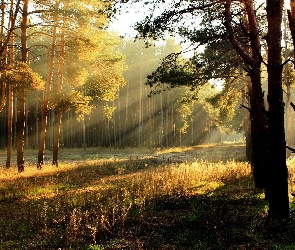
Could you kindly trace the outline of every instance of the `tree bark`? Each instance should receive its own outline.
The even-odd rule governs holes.
[[[83,113],[82,117],[83,116],[81,120],[82,130],[82,144],[85,151],[87,149],[86,136],[86,131],[85,120],[85,116]],[[110,147],[111,149],[111,146]]]
[[[270,162],[268,172],[267,184],[269,188],[269,217],[274,218],[284,218],[289,217],[288,177],[288,170],[286,164],[286,145],[284,127],[284,108],[282,82],[282,77],[281,30],[283,6],[283,0],[267,0],[266,4],[268,27],[267,43],[268,47],[268,63],[267,67],[268,75],[268,97],[267,97],[269,105],[268,115],[269,137]]]
[[[59,147],[60,137],[60,133],[62,118],[62,111],[60,107],[58,106],[55,111],[55,116],[53,145],[53,158],[52,165],[54,165],[58,167],[58,159]],[[63,81],[63,76],[64,56],[64,52],[65,43],[64,38],[64,34],[62,31],[61,38],[61,42],[60,47],[61,45],[61,50],[59,60],[59,71],[57,87],[57,95],[61,94]]]
[[[289,28],[290,29],[292,38],[293,46],[295,45],[295,0],[290,0],[290,10],[287,11],[288,14]],[[293,53],[294,60],[295,58],[295,49]],[[295,69],[295,65],[294,63],[294,67]]]
[[[261,84],[260,66],[251,69],[250,75],[251,79],[251,90],[249,91],[250,101],[250,115],[251,143],[252,149],[251,158],[251,162],[255,184],[255,188],[267,188],[265,184],[265,175],[268,164],[268,135],[267,126],[266,111],[265,111],[263,94]],[[267,189],[266,192],[267,195]]]
[[[43,102],[41,106],[41,114],[42,116],[41,121],[40,136],[39,149],[38,156],[37,169],[41,169],[44,163],[44,155],[46,140],[46,133],[48,114],[48,106],[50,97],[50,93],[53,79],[53,71],[55,55],[56,41],[57,18],[57,16],[56,15],[55,18],[53,26],[53,32],[51,48],[49,65],[48,74],[48,79],[46,83],[44,95],[43,100]]]
[[[246,157],[247,161],[251,162],[252,152],[251,133],[251,127],[250,112],[247,112],[251,110],[246,110],[247,113],[245,115],[243,127],[244,127],[245,138],[246,148]],[[246,85],[243,89],[243,98],[242,105],[246,107],[250,107],[250,101],[249,94],[251,91],[251,82],[247,80]]]
[[[293,113],[292,113],[290,104],[291,102],[290,98],[291,96],[291,82],[288,81],[288,77],[285,76],[285,84],[287,88],[286,105],[285,103],[286,115],[286,126],[287,132],[286,137],[287,145],[289,146],[293,146],[292,129],[291,130],[292,119]],[[295,59],[295,49],[294,51],[295,45],[295,0],[290,0],[290,10],[287,11],[288,16],[289,28],[291,32],[291,34],[293,45],[293,60]],[[286,50],[285,55],[285,60],[287,60],[287,41],[285,46]],[[287,149],[287,157],[291,156],[291,151]],[[295,65],[294,60],[293,62],[293,66],[295,69]],[[285,74],[289,74],[288,70],[287,69]],[[286,36],[286,31],[284,35]]]
[[[19,89],[17,95],[17,133],[16,131],[17,139],[17,160],[18,172],[23,172],[24,170],[24,141],[25,119],[25,95],[26,93],[25,88],[26,88],[25,84],[22,84]],[[27,36],[28,20],[28,12],[29,0],[23,0],[22,22],[21,23],[21,43],[22,61],[23,63],[27,63],[28,59]]]
[[[13,122],[13,92],[12,87],[13,86],[9,85],[8,90],[8,114],[7,123],[8,121],[7,128],[7,154],[6,163],[6,167],[9,168],[11,164],[12,147],[13,137],[13,132],[12,128]]]
[[[13,139],[13,99],[14,95],[13,91],[13,87],[9,83],[8,90],[8,113],[7,136],[7,152],[6,167],[9,168],[11,164],[12,149]],[[14,64],[14,36],[11,36],[11,40],[10,42],[11,46],[9,50],[10,54],[10,59],[9,63],[13,68]],[[14,2],[15,1],[11,0],[11,14],[13,13],[14,3]],[[12,22],[11,18],[13,17],[10,17],[10,22]]]
[[[247,71],[249,74],[251,81],[251,85],[249,88],[250,105],[251,141],[252,148],[251,161],[255,183],[255,187],[260,188],[265,188],[265,170],[268,164],[268,143],[267,139],[268,137],[266,111],[264,104],[264,98],[261,83],[261,64],[262,58],[261,54],[259,32],[253,2],[252,0],[248,0],[244,1],[248,23],[250,43],[251,45],[250,49],[245,49],[237,40],[231,22],[232,18],[231,11],[231,0],[227,0],[225,7],[225,26],[228,32],[230,41],[237,52],[243,60],[248,66]]]
[[[0,38],[0,45],[2,48],[4,38],[3,35],[4,37],[5,12],[5,5],[4,0],[2,0],[1,3],[1,22],[0,33],[1,31]],[[1,87],[0,98],[1,98],[0,105],[0,112],[2,111],[5,105],[6,101],[6,91],[7,85],[6,81],[1,81],[0,83]],[[6,54],[5,56],[1,56],[1,68],[5,67],[6,65]],[[2,68],[1,71],[3,70]],[[6,48],[5,49],[6,51]]]

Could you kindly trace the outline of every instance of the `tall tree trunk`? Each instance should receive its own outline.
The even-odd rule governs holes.
[[[250,100],[250,121],[252,154],[251,155],[251,163],[253,170],[253,174],[256,188],[266,188],[265,181],[265,172],[268,165],[268,136],[266,114],[263,95],[261,86],[261,82],[260,67],[252,68],[250,74],[252,86],[249,92]],[[266,191],[266,198],[267,196],[267,189]]]
[[[35,110],[35,125],[36,123],[35,132],[35,142],[34,142],[36,147],[38,146],[39,140],[39,100],[38,102],[39,98],[39,94],[38,91],[36,95]]]
[[[25,119],[25,95],[26,93],[25,88],[27,87],[23,84],[19,89],[17,95],[17,133],[16,131],[17,137],[17,163],[19,173],[24,171],[24,141]],[[22,22],[21,23],[21,44],[22,58],[22,62],[27,63],[28,61],[27,35],[28,21],[28,12],[29,0],[23,0]]]
[[[268,164],[268,160],[267,121],[263,93],[261,86],[261,54],[259,32],[257,24],[254,6],[252,0],[245,0],[244,2],[246,9],[249,31],[249,36],[251,44],[251,47],[248,52],[237,40],[231,23],[232,19],[231,10],[231,6],[232,0],[227,0],[225,7],[225,18],[226,22],[224,24],[228,32],[231,43],[239,55],[248,66],[247,72],[248,72],[251,79],[251,84],[249,93],[250,99],[250,110],[251,132],[252,153],[251,158],[251,164],[253,171],[256,188],[265,188],[265,170]]]
[[[120,126],[118,126],[118,145],[119,149],[122,149],[122,127]],[[118,104],[118,122],[120,125],[121,121],[121,101],[120,94],[117,100]]]
[[[168,148],[169,146],[169,105],[166,104],[165,111],[165,147]],[[168,101],[170,100],[169,95],[169,93],[167,93],[168,97],[167,96]]]
[[[41,169],[44,163],[44,155],[46,140],[47,118],[48,120],[48,107],[50,96],[51,89],[53,78],[53,72],[55,55],[56,41],[57,19],[57,14],[54,18],[53,31],[51,49],[50,54],[51,52],[50,57],[48,73],[48,78],[46,83],[45,90],[43,98],[43,102],[41,106],[41,114],[42,116],[41,121],[40,136],[39,149],[38,156],[37,169]]]
[[[7,122],[8,120],[7,129],[7,153],[6,166],[7,168],[10,167],[11,163],[12,150],[13,138],[13,99],[14,95],[13,92],[13,88],[10,83],[8,87],[8,117]],[[10,47],[9,51],[10,53],[10,59],[9,63],[13,68],[14,64],[14,36],[11,36]],[[11,0],[11,8],[10,12],[13,13],[14,5],[14,0]],[[12,17],[10,17],[10,22],[12,22]]]
[[[117,129],[116,118],[115,113],[116,113],[114,110],[113,117],[113,121],[112,119],[113,123],[113,145],[114,151],[117,147]],[[115,101],[114,99],[112,103],[114,109],[116,105],[115,106]]]
[[[147,131],[153,131],[152,122],[153,113],[152,104],[153,100],[151,99],[154,97],[149,96],[148,101],[148,106],[147,104],[148,109],[147,110],[148,118]],[[147,146],[150,150],[153,146],[153,135],[150,133],[146,133],[147,139],[146,138],[147,142]]]
[[[6,83],[5,81],[1,81],[0,84],[1,87],[0,88],[1,89],[0,96],[1,100],[0,107],[0,112],[2,111],[5,106],[6,100]]]
[[[247,61],[250,66],[249,73],[251,80],[251,87],[252,91],[249,91],[250,102],[251,140],[252,150],[251,159],[251,163],[253,168],[253,172],[255,183],[255,187],[260,188],[266,188],[265,181],[265,171],[268,165],[268,138],[267,123],[266,112],[264,104],[264,98],[262,89],[261,84],[261,56],[260,45],[259,32],[257,24],[254,6],[252,0],[246,0],[246,10],[249,23],[250,31],[251,47],[251,51],[253,62]],[[268,192],[266,189],[266,197]]]
[[[160,96],[160,116],[159,133],[159,145],[161,149],[163,148],[163,144],[164,130],[164,119],[163,102],[163,94],[161,91]]]
[[[17,162],[18,172],[23,172],[24,170],[24,140],[25,120],[25,87],[23,86],[21,87],[20,87],[17,93],[17,100],[18,98],[17,105],[17,127],[16,138],[17,156]]]
[[[3,46],[4,37],[5,13],[5,5],[4,0],[2,0],[1,3],[1,16],[0,39],[0,43],[1,49]],[[6,101],[6,81],[1,81],[0,83],[1,87],[0,98],[1,98],[0,105],[0,112],[2,111],[5,105]],[[3,69],[2,67],[5,67],[6,65],[6,56],[1,56],[1,72]],[[2,74],[4,74],[3,72]],[[5,49],[6,51],[6,48]]]
[[[12,87],[13,86],[9,85],[8,90],[8,116],[7,123],[8,121],[7,128],[7,152],[6,167],[9,168],[11,164],[12,149],[13,137],[13,132],[12,128],[13,124],[13,92]]]
[[[82,126],[82,144],[85,151],[87,149],[86,136],[86,131],[85,120],[85,116],[83,113],[81,122]]]
[[[289,75],[290,75],[288,66],[287,68],[286,66],[283,72],[283,82],[286,87],[286,91],[285,108],[285,118],[286,138],[286,143],[288,146],[292,146],[291,143],[291,105],[290,107],[291,99],[291,81],[289,81]],[[288,58],[288,52],[287,29],[287,19],[286,12],[284,12],[284,24],[283,22],[284,30],[284,36],[283,38],[285,42],[284,55],[285,62]],[[291,151],[288,149],[286,149],[286,158],[289,158],[291,155]]]
[[[60,133],[62,118],[62,111],[59,105],[58,106],[55,111],[55,120],[54,127],[53,146],[53,158],[52,165],[58,166],[58,159],[59,147],[60,137]],[[57,95],[61,94],[62,90],[63,78],[64,55],[64,51],[65,44],[64,37],[64,33],[62,30],[61,38],[61,42],[60,46],[61,50],[59,58],[59,70],[57,88]]]
[[[139,102],[138,111],[138,129],[137,146],[140,150],[142,146],[142,114],[143,116],[142,108],[143,110],[142,103],[142,98],[143,76],[143,67],[144,66],[140,65],[139,80],[139,97],[138,104]]]
[[[106,121],[107,126],[106,127],[107,131],[106,131],[108,142],[108,146],[111,152],[112,145],[111,143],[111,139],[110,124],[110,120],[107,116]]]
[[[268,114],[269,136],[270,161],[268,174],[269,198],[269,217],[276,218],[284,218],[289,217],[288,177],[288,172],[286,164],[286,145],[284,127],[284,108],[282,82],[282,78],[281,29],[283,5],[283,0],[267,0],[266,4],[268,27],[267,43],[268,47],[268,63],[267,67],[268,75],[268,98],[269,107]]]
[[[123,143],[123,148],[127,146],[127,141],[126,137],[128,126],[128,118],[129,114],[128,110],[129,110],[131,105],[129,103],[129,87],[130,83],[128,81],[126,88],[126,94],[125,98],[126,98],[125,106],[125,110],[124,127],[123,140],[122,145]]]
[[[290,10],[287,11],[288,14],[289,28],[291,32],[292,39],[293,45],[294,48],[295,44],[295,0],[290,0]],[[293,58],[295,58],[295,50],[293,51],[294,55],[293,53]],[[294,67],[295,69],[295,65],[294,63]]]
[[[5,6],[6,2],[3,0],[1,2],[1,9],[2,14],[1,19],[1,26],[0,31],[1,35],[0,40],[0,58],[6,60],[7,45],[9,44],[11,36],[15,30],[15,24],[16,20],[20,7],[20,2],[23,0],[17,0],[17,1],[14,9],[14,2],[15,1],[11,0],[10,5],[11,6],[9,14],[9,19],[8,26],[5,27],[6,22],[5,19]],[[0,101],[0,112],[1,112],[5,105],[6,91],[6,83],[7,82],[4,81],[0,82],[0,86],[1,90],[0,95],[1,100]],[[1,62],[1,68],[6,67],[6,62]],[[24,0],[24,6],[26,5]],[[25,20],[22,20],[22,24],[23,22]],[[24,12],[23,15],[24,17]]]
[[[70,122],[71,117],[70,114],[71,110],[69,110],[68,112],[67,110],[67,114],[66,127],[66,142],[67,148],[70,148],[71,146],[70,138],[71,134],[69,133],[71,132],[70,129],[71,120]]]
[[[74,121],[73,112],[73,108],[71,108],[69,115],[69,132],[70,130],[69,137],[69,142],[70,148],[74,148],[75,146],[75,140],[76,142],[75,136],[76,136],[75,134],[77,133],[75,133],[73,121]]]
[[[291,130],[292,118],[293,114],[290,107],[290,88],[291,88],[290,84],[287,79],[286,83],[287,89],[287,96],[285,108],[286,108],[286,116],[287,140],[287,145],[289,146],[293,146],[292,129]],[[287,11],[289,24],[289,28],[291,32],[291,34],[293,45],[293,60],[294,60],[295,56],[295,49],[294,51],[295,45],[295,0],[290,0],[290,9]],[[290,156],[290,152],[291,151],[287,150],[287,156]],[[295,65],[294,61],[293,62],[294,69],[295,69]]]
[[[245,115],[244,122],[243,126],[244,126],[245,139],[246,145],[246,157],[249,162],[251,162],[252,149],[251,136],[251,125],[250,114],[248,113],[246,114]],[[247,94],[251,92],[251,82],[247,80],[246,85],[243,90],[243,100],[242,104],[249,107],[250,105],[250,101],[249,94]]]

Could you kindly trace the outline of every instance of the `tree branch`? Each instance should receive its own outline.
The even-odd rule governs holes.
[[[292,62],[291,58],[289,58],[284,62],[282,63],[282,67],[289,62]]]
[[[288,146],[285,147],[288,149],[293,153],[295,153],[295,149]]]
[[[10,26],[8,30],[8,32],[4,41],[3,42],[2,46],[0,46],[0,54],[3,54],[10,40],[10,38],[15,28],[15,25],[18,13],[20,9],[20,4],[21,0],[18,0],[15,6],[15,10],[13,14],[12,11],[13,11],[12,7],[10,10],[10,14],[12,17],[11,16]]]
[[[224,25],[229,35],[229,38],[233,46],[236,50],[237,52],[248,65],[254,66],[256,63],[250,55],[241,47],[236,38],[234,34],[234,31],[231,22],[231,0],[227,0],[225,4],[224,3],[225,13],[224,11],[225,20]]]
[[[52,35],[45,32],[39,31],[35,31],[37,32],[33,32],[30,34],[26,36],[29,37],[40,34],[43,35],[47,36],[52,37]]]
[[[251,109],[250,108],[242,104],[240,104],[240,108],[244,108],[248,110],[250,113]]]

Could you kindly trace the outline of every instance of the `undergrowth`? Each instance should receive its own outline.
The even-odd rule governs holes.
[[[80,160],[70,161],[71,151],[65,151],[67,158],[57,168],[46,165],[41,171],[37,171],[34,165],[28,165],[24,173],[18,174],[15,169],[0,169],[0,249],[151,249],[294,249],[295,243],[294,235],[295,227],[294,205],[291,197],[291,219],[283,221],[274,221],[267,218],[267,207],[262,190],[254,189],[249,164],[243,161],[239,150],[244,148],[231,145],[212,152],[213,147],[180,148],[150,153],[113,151],[101,155],[98,151],[88,152],[82,151],[86,158],[80,155]],[[288,160],[290,176],[290,192],[294,192],[294,177],[295,157]],[[210,154],[213,161],[208,160]],[[75,155],[80,151],[75,151]]]

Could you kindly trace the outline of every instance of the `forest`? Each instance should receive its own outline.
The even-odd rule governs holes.
[[[294,116],[295,112],[294,85],[295,2],[291,0],[193,1],[92,0],[70,1],[1,0],[0,9],[0,136],[0,249],[293,249],[295,245],[294,237],[295,157]],[[127,27],[129,21],[134,20],[131,27]]]

